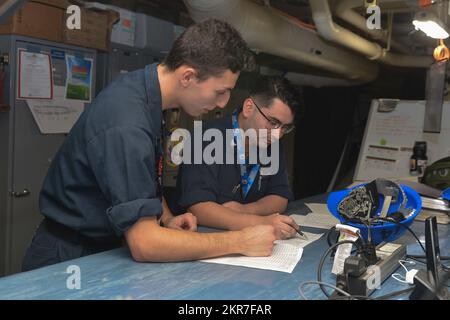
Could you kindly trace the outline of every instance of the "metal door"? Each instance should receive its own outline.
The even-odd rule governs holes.
[[[6,260],[7,264],[5,270],[7,274],[20,271],[23,256],[42,217],[39,211],[38,200],[43,181],[52,160],[65,138],[65,134],[41,134],[25,100],[19,100],[14,98],[12,103],[13,121],[13,131],[12,142],[13,146],[12,165],[12,178],[10,190],[10,212],[7,216]],[[11,60],[11,71],[15,79],[13,83],[17,82],[17,62],[18,50],[22,48],[39,52],[51,54],[52,50],[93,59],[93,79],[95,79],[95,51],[23,37],[19,37],[12,41]],[[54,85],[65,85],[66,67],[65,59],[58,60],[52,59]],[[16,97],[17,85],[12,85],[10,93],[10,97]],[[94,83],[91,93],[95,92]]]

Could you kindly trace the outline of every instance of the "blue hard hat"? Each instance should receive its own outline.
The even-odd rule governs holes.
[[[443,190],[441,195],[443,199],[448,200],[446,201],[450,201],[450,188],[446,188],[448,189]]]
[[[403,192],[399,192],[397,201],[391,203],[387,212],[387,217],[393,217],[397,211],[408,211],[409,213],[404,219],[397,222],[401,225],[391,222],[376,222],[370,225],[370,229],[372,238],[372,242],[376,245],[382,242],[390,242],[395,240],[402,236],[407,231],[405,227],[409,227],[413,223],[414,219],[419,213],[422,206],[422,202],[419,194],[414,190],[404,185],[399,185]],[[360,229],[361,236],[367,241],[368,239],[368,226],[361,221],[361,223],[350,222],[348,217],[343,216],[339,211],[339,205],[343,199],[347,197],[352,190],[368,185],[367,183],[365,184],[361,184],[351,188],[330,193],[327,200],[328,209],[341,223],[350,225]],[[377,210],[374,212],[373,217],[379,217],[382,210],[385,195],[379,194],[377,206]],[[404,202],[404,195],[408,199]]]

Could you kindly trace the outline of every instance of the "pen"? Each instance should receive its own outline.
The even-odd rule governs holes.
[[[308,240],[307,236],[300,230],[300,228],[296,230],[299,235],[305,240]]]

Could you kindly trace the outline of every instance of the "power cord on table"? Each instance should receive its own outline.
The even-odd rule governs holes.
[[[329,246],[326,252],[322,255],[317,272],[317,281],[311,281],[303,282],[299,287],[299,292],[304,299],[308,300],[303,292],[303,288],[305,285],[318,284],[324,294],[327,298],[331,297],[325,289],[324,286],[332,288],[339,293],[344,295],[344,297],[333,297],[338,300],[345,299],[376,299],[376,300],[385,299],[408,293],[412,291],[414,287],[390,293],[381,297],[373,298],[366,296],[362,296],[352,295],[337,286],[322,282],[322,271],[325,260],[329,253],[336,249],[340,244],[350,243],[358,246],[358,251],[362,250],[361,242],[364,243],[364,239],[359,235],[359,241],[352,241],[348,240],[337,242],[332,245],[330,237],[332,233],[337,228],[333,227],[328,230],[326,239]],[[372,237],[370,227],[370,223],[378,221],[393,223],[407,230],[415,239],[423,251],[426,252],[425,248],[416,234],[410,228],[391,218],[387,217],[385,218],[375,217],[370,219],[369,223],[363,223],[368,229],[368,236],[370,241]],[[417,271],[416,269],[409,270],[403,265],[402,265],[406,270],[405,280],[402,281],[398,279],[392,274],[393,278],[399,281],[412,284],[414,276]],[[420,256],[408,255],[408,257],[419,262],[425,263],[419,260],[421,258],[425,258],[425,256]],[[450,260],[450,257],[443,256],[440,260]],[[441,263],[443,268],[448,271],[450,267],[447,266]]]
[[[308,285],[317,284],[320,286],[326,286],[331,288],[342,294],[345,298],[350,299],[350,298],[359,299],[372,300],[372,298],[366,296],[352,295],[342,289],[338,287],[324,282],[314,281],[307,281],[300,284],[298,289],[300,294],[304,300],[309,300],[306,296],[303,291],[304,286]],[[344,298],[343,297],[337,297],[336,300],[340,300],[340,298]]]
[[[412,287],[398,291],[392,292],[388,294],[382,296],[376,297],[371,297],[359,295],[352,295],[342,289],[328,283],[315,281],[308,281],[301,283],[298,288],[299,293],[304,300],[309,300],[304,293],[304,286],[309,285],[315,284],[329,287],[335,290],[343,295],[343,296],[334,297],[333,300],[348,300],[352,299],[361,300],[384,300],[395,297],[403,295],[409,293],[413,291],[414,287]]]
[[[418,270],[416,269],[412,269],[408,270],[408,269],[405,265],[406,263],[410,264],[415,265],[415,261],[399,260],[398,262],[406,272],[404,277],[399,273],[394,273],[390,276],[394,279],[402,283],[410,284],[414,284],[414,276],[417,274]]]
[[[322,256],[320,260],[319,265],[317,271],[317,282],[322,282],[322,271],[325,260],[328,255],[333,249],[338,247],[339,245],[346,244],[354,244],[360,248],[361,244],[357,241],[345,240],[336,243],[329,247],[326,251]],[[330,298],[330,296],[323,287],[323,286],[319,284],[320,288],[326,297]]]
[[[375,217],[370,220],[375,221],[381,221],[388,222],[396,224],[396,225],[404,228],[413,235],[413,236],[424,252],[426,252],[426,250],[425,248],[418,237],[408,226],[404,225],[397,221],[391,218],[387,217],[385,218]]]

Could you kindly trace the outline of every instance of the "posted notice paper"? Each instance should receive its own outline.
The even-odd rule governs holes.
[[[64,98],[64,87],[60,86],[54,86],[54,96],[51,100],[31,99],[27,100],[28,106],[42,134],[53,134],[68,133],[83,111],[84,109],[84,102],[73,100],[68,100]]]
[[[19,62],[18,99],[52,99],[53,93],[52,72],[50,55],[42,53],[29,52],[24,49],[19,49]]]

